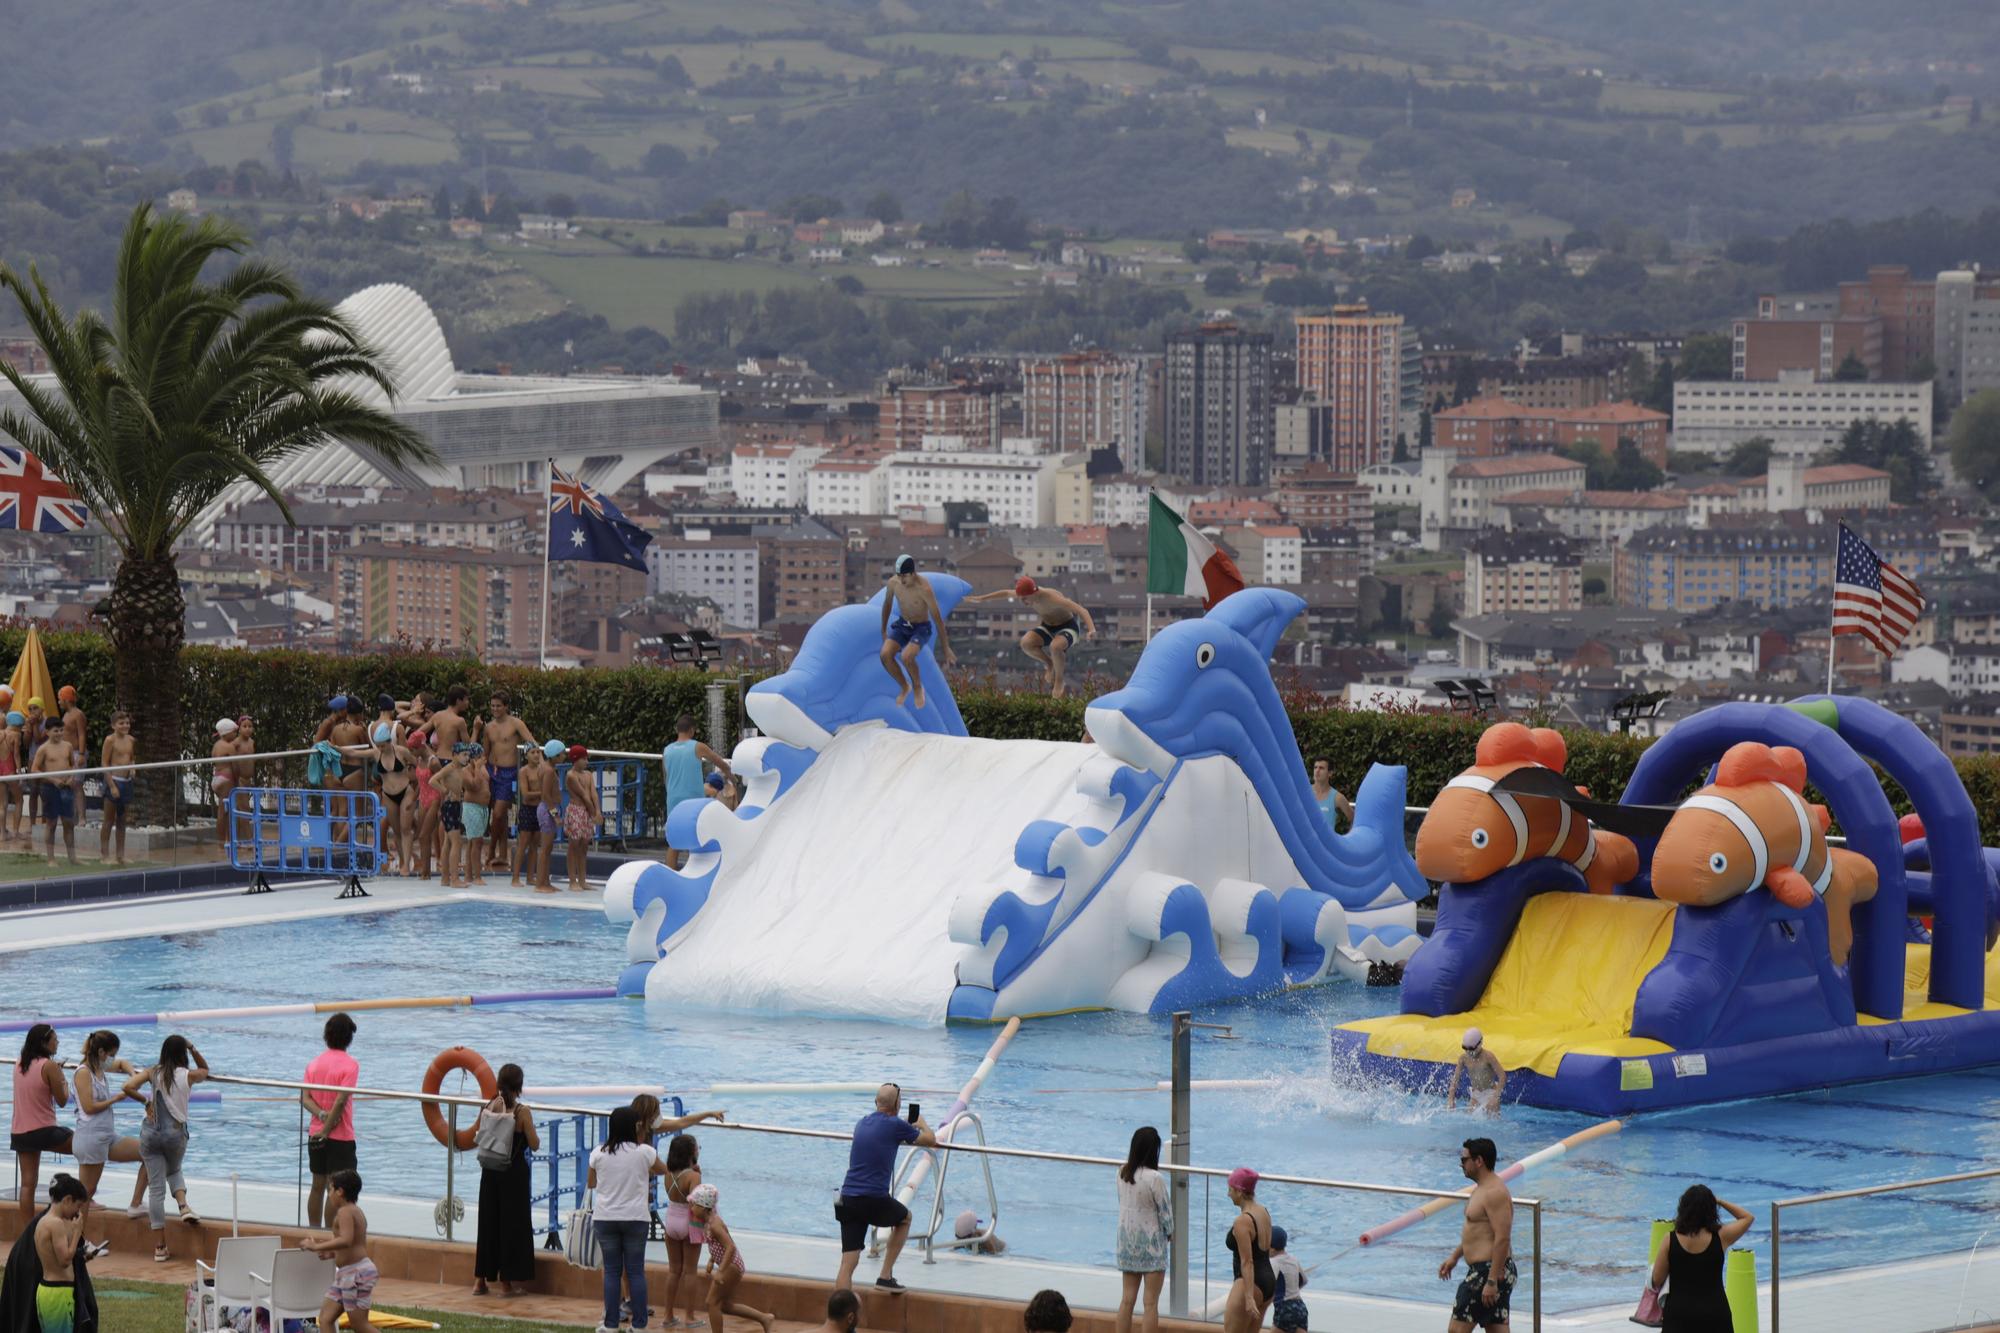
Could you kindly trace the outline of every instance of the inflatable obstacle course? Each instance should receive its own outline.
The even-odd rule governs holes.
[[[1415,1086],[1443,1085],[1463,1028],[1477,1025],[1509,1071],[1506,1096],[1534,1104],[1612,1114],[1955,1069],[2000,1060],[2000,955],[1989,953],[2000,918],[1999,858],[1980,846],[1976,814],[1949,760],[1909,721],[1867,700],[1819,698],[1793,706],[1726,704],[1684,721],[1645,751],[1619,804],[1597,803],[1570,788],[1544,760],[1541,774],[1469,772],[1485,781],[1433,806],[1417,839],[1419,869],[1444,879],[1435,931],[1406,965],[1401,1014],[1344,1025],[1332,1035],[1336,1061]],[[1490,851],[1500,829],[1554,830],[1564,819],[1551,805],[1605,825],[1591,836],[1630,838],[1637,855],[1632,874],[1615,884],[1591,883],[1578,839],[1525,838],[1496,868]],[[1907,844],[1873,764],[1910,795],[1924,836]],[[1846,833],[1845,850],[1826,843],[1830,819]],[[1807,784],[1826,797],[1825,810],[1808,801]],[[1931,914],[1929,939],[1910,915]]]
[[[668,814],[669,843],[693,851],[680,871],[653,862],[623,866],[605,889],[606,916],[627,927],[627,963],[617,989],[677,1003],[773,1011],[847,1013],[920,1022],[985,1021],[1098,1007],[1154,1012],[1367,973],[1370,963],[1403,961],[1417,948],[1414,901],[1428,889],[1403,842],[1404,770],[1377,764],[1355,794],[1355,827],[1336,835],[1315,805],[1267,661],[1303,601],[1273,588],[1234,593],[1200,619],[1173,625],[1151,640],[1125,688],[1090,701],[1083,743],[969,738],[928,645],[918,658],[926,705],[895,702],[896,687],[879,665],[881,602],[840,608],[813,625],[790,671],[752,687],[745,705],[764,735],[743,742],[732,757],[746,793],[736,812],[712,801],[685,801]],[[946,614],[969,589],[955,577],[927,575]]]

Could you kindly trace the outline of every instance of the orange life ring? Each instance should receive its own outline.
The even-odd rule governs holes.
[[[454,1046],[443,1051],[432,1061],[423,1078],[422,1093],[437,1094],[447,1074],[453,1071],[470,1072],[478,1083],[482,1097],[490,1101],[498,1092],[495,1076],[486,1061],[473,1048]],[[477,1122],[459,1127],[454,1145],[445,1116],[437,1102],[422,1103],[422,1112],[428,1128],[438,1142],[465,1151],[474,1148]]]

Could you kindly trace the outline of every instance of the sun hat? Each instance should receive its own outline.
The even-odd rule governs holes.
[[[695,1187],[688,1194],[687,1203],[689,1207],[713,1211],[717,1205],[719,1198],[719,1190],[713,1184],[703,1183]]]
[[[553,760],[563,757],[567,752],[567,746],[558,739],[550,739],[542,747],[545,757]]]
[[[215,724],[214,729],[217,734],[223,736],[233,735],[239,728],[238,723],[233,719],[225,717],[218,720]]]
[[[1478,1049],[1483,1043],[1483,1034],[1477,1026],[1467,1028],[1464,1032],[1462,1038],[1462,1048],[1468,1051]]]
[[[1227,1188],[1244,1193],[1254,1193],[1260,1177],[1255,1170],[1246,1166],[1233,1169],[1227,1178]]]

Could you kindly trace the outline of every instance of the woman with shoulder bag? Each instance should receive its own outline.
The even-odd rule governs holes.
[[[601,1254],[605,1316],[598,1333],[616,1333],[621,1323],[621,1278],[629,1295],[631,1326],[636,1330],[648,1327],[645,1250],[650,1224],[650,1178],[667,1174],[666,1164],[644,1138],[640,1115],[627,1105],[610,1112],[607,1141],[590,1154],[587,1184],[592,1193],[593,1231]]]
[[[503,1064],[496,1077],[498,1093],[481,1111],[476,1132],[476,1152],[481,1168],[473,1295],[489,1295],[489,1281],[498,1281],[501,1296],[516,1297],[535,1274],[535,1243],[531,1206],[532,1176],[527,1153],[540,1147],[539,1135],[530,1108],[519,1100],[525,1081],[520,1065]]]

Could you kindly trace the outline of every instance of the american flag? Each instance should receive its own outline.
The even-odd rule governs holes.
[[[1849,530],[1844,523],[1839,527],[1832,634],[1861,633],[1887,656],[1895,654],[1925,606],[1921,589]]]
[[[17,445],[0,444],[0,529],[61,533],[80,530],[88,520],[88,508],[67,485],[54,476],[39,458]]]

